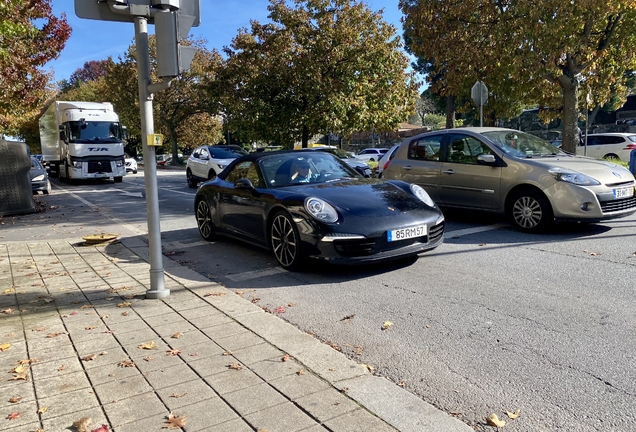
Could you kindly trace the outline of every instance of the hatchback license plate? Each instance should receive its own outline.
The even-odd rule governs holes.
[[[613,189],[614,198],[618,199],[621,198],[628,198],[633,196],[634,194],[634,187],[630,187],[628,188]]]
[[[387,241],[389,242],[396,241],[418,237],[427,235],[427,225],[423,224],[418,226],[387,231]]]

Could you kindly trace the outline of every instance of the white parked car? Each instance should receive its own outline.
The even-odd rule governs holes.
[[[380,159],[388,150],[387,148],[368,148],[361,151],[355,158],[364,162],[375,161],[379,161]]]
[[[125,158],[125,162],[126,172],[132,172],[133,174],[137,174],[138,169],[138,165],[136,160],[133,158]]]
[[[382,178],[382,174],[384,170],[388,165],[395,155],[395,152],[400,145],[401,144],[396,144],[387,151],[378,162],[378,165],[376,173],[378,177],[378,178]]]
[[[186,178],[189,187],[196,188],[199,182],[206,181],[214,178],[231,162],[235,159],[248,153],[239,146],[231,145],[204,145],[194,150],[188,159],[186,165]]]
[[[577,155],[585,155],[596,159],[609,158],[619,159],[626,162],[630,161],[630,154],[632,150],[636,149],[636,134],[630,133],[599,133],[597,134],[589,134],[587,137],[587,151],[585,154],[585,147],[583,142],[577,147],[576,151]]]

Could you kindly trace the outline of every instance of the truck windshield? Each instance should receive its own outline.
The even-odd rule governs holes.
[[[90,121],[71,121],[69,124],[69,142],[74,143],[93,143],[97,142],[104,143],[121,143],[121,128],[120,123],[116,122]]]

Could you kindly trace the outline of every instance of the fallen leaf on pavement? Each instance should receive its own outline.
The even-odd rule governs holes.
[[[14,311],[14,309],[10,308],[6,308],[8,309],[4,309],[3,308],[2,313],[8,314],[12,314]]]
[[[20,363],[19,365],[14,368],[11,372],[14,373],[22,373],[28,370],[29,368],[28,364],[26,364]]]
[[[282,358],[281,360],[284,362],[288,361],[290,359],[290,355],[289,354],[285,354]]]
[[[122,312],[121,315],[124,316],[128,316],[128,312]]]
[[[182,394],[181,394],[174,393],[170,396],[174,398],[179,398],[187,395],[189,393],[187,392],[186,392]]]
[[[98,328],[95,326],[87,326],[86,325],[85,330],[92,330]]]
[[[493,426],[499,428],[501,428],[505,426],[505,422],[504,420],[500,420],[497,415],[494,413],[490,416],[485,418],[485,421],[486,419],[488,425]]]
[[[8,379],[10,380],[23,380],[27,381],[28,379],[28,372],[26,371],[23,372],[14,374],[15,375],[11,378]]]
[[[234,354],[230,351],[226,351],[221,354],[224,356],[230,356]]]
[[[117,307],[121,308],[126,307],[128,307],[132,304],[129,302],[121,302],[123,303],[119,303],[118,302]]]
[[[118,365],[120,367],[135,367],[135,363],[131,361],[127,360],[123,360],[125,361],[121,361]]]
[[[6,418],[6,419],[11,420],[17,419],[20,415],[20,413],[18,412],[12,412],[14,413],[10,413]]]
[[[143,343],[138,346],[138,348],[142,349],[151,350],[156,349],[154,341],[152,341],[148,343]]]
[[[519,409],[514,412],[512,412],[506,411],[507,416],[511,419],[515,419],[520,415],[520,411]]]
[[[285,308],[282,306],[277,307],[274,311],[276,311],[274,312],[281,314],[279,313],[283,313],[285,312]]]
[[[6,294],[12,293],[16,291],[15,290],[14,288],[7,288],[9,289],[5,289],[3,293]]]
[[[393,323],[389,321],[385,321],[382,325],[382,330],[386,330],[387,329],[393,325]]]
[[[210,296],[223,296],[226,294],[222,292],[209,292],[204,295],[205,297]]]
[[[355,314],[350,314],[352,315],[348,315],[341,319],[340,321],[345,321],[350,320],[355,317]]]
[[[185,426],[187,417],[185,416],[179,417],[181,416],[174,416],[171,412],[165,421],[166,424],[161,428],[164,429],[172,429],[174,430],[179,429]]]
[[[65,332],[58,332],[54,333],[51,333],[47,335],[47,338],[54,338],[61,335],[65,334]]]
[[[181,351],[179,349],[175,348],[174,349],[168,350],[166,355],[168,356],[172,355],[175,356],[179,354],[180,354]]]
[[[303,375],[305,374],[305,370],[303,369],[301,369],[295,373],[298,375]]]
[[[0,344],[0,351],[4,351],[8,350],[11,346],[11,344],[9,343],[3,343],[5,344]]]
[[[16,403],[22,400],[24,398],[20,397],[14,397],[16,396],[12,397],[9,400],[10,403]]]
[[[360,365],[364,367],[368,370],[373,373],[374,372],[376,368],[370,365],[366,364],[364,364]]]
[[[242,366],[240,364],[236,363],[232,363],[226,367],[230,368],[228,369],[237,370],[241,370],[242,368]]]
[[[40,407],[42,408],[38,409],[37,414],[41,415],[42,414],[47,412],[48,411],[48,407]]]
[[[184,334],[180,332],[178,332],[174,334],[170,337],[173,338],[178,339]]]
[[[91,361],[95,359],[97,357],[96,354],[93,354],[86,356],[82,358],[82,360],[88,362],[86,361]]]
[[[92,419],[89,417],[84,417],[74,422],[73,423],[72,425],[76,428],[77,432],[87,432],[89,426],[92,425]]]
[[[152,361],[152,357],[148,356],[146,356],[143,360],[147,362],[148,362]]]
[[[61,371],[62,371],[66,369],[66,367],[67,366],[63,365],[61,366],[56,370]]]
[[[109,429],[107,425],[103,424],[99,427],[99,428],[91,430],[91,432],[109,432]]]
[[[36,327],[38,328],[34,328],[30,331],[42,331],[46,330],[46,327]]]

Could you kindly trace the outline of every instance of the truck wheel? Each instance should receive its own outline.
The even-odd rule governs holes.
[[[119,183],[123,181],[123,177],[119,176],[120,177],[114,177],[114,181],[115,183]]]

